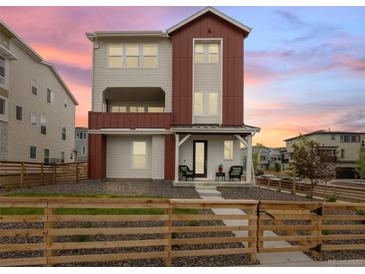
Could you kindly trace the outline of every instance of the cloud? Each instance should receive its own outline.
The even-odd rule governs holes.
[[[275,13],[282,19],[283,19],[285,23],[288,23],[297,27],[298,26],[302,26],[306,24],[300,20],[298,16],[291,12],[279,10],[278,9]]]

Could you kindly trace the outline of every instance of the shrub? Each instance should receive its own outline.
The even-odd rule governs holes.
[[[333,234],[333,231],[329,230],[322,230],[321,234],[322,232],[322,235],[329,235]]]
[[[365,210],[359,210],[355,213],[358,215],[365,216]],[[365,224],[365,220],[361,220],[360,222],[361,224]]]
[[[330,202],[336,202],[337,201],[337,197],[336,196],[332,196],[328,198],[327,201]]]

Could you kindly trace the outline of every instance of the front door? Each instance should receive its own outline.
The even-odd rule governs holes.
[[[205,140],[201,141],[196,139],[193,143],[193,166],[195,177],[207,177],[207,141]]]

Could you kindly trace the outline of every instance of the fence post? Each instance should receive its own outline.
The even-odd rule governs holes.
[[[282,186],[282,180],[279,180],[278,185],[277,191],[280,192],[281,192]]]
[[[75,165],[75,169],[76,175],[75,173],[76,177],[76,182],[77,184],[79,180],[78,171],[78,163],[76,160]]]
[[[50,261],[50,257],[52,257],[53,253],[51,249],[50,249],[52,245],[53,241],[52,235],[50,235],[49,230],[53,228],[53,224],[51,220],[52,212],[52,208],[49,208],[49,205],[47,201],[47,206],[45,210],[46,212],[46,221],[45,225],[46,237],[45,241],[46,243],[46,256],[47,266],[52,266],[51,262]]]
[[[54,169],[53,172],[53,184],[56,184],[56,172],[57,172],[56,168],[56,164],[54,164],[53,169]]]
[[[44,185],[44,165],[42,162],[41,167],[41,184]]]
[[[263,242],[262,240],[264,235],[262,227],[261,213],[260,212],[261,202],[259,201],[257,205],[257,214],[256,227],[257,225],[256,234],[256,252],[259,253],[261,249],[262,247],[263,249]]]
[[[24,181],[25,169],[25,165],[23,161],[21,164],[21,173],[20,180],[21,188],[24,188]]]
[[[292,194],[295,195],[296,195],[296,183],[297,182],[293,181],[292,186]]]
[[[164,222],[164,224],[168,231],[169,232],[165,233],[165,238],[167,241],[168,242],[166,246],[165,244],[165,250],[167,253],[167,258],[165,258],[164,263],[165,261],[165,266],[170,267],[172,262],[171,254],[172,246],[171,242],[172,236],[171,230],[172,224],[172,211],[171,202],[169,199],[168,204],[168,208],[165,209],[165,214],[169,215],[168,216],[168,220]]]
[[[255,226],[255,230],[252,230],[252,228],[249,228],[248,233],[248,237],[251,238],[253,237],[255,239],[251,240],[248,240],[248,247],[251,248],[252,248],[252,252],[249,253],[249,256],[251,263],[256,263],[257,257],[256,259],[257,247],[257,216],[256,216],[259,209],[258,208],[258,204],[256,204],[255,208],[247,210],[248,216],[249,217],[248,222],[248,226]]]

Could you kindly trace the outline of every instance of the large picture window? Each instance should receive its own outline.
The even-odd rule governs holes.
[[[135,169],[145,169],[146,167],[146,142],[135,141],[133,144],[132,167]]]
[[[194,49],[194,57],[195,63],[218,63],[219,61],[219,51],[220,47],[218,42],[213,43],[209,43],[203,42],[205,43],[196,43]]]

